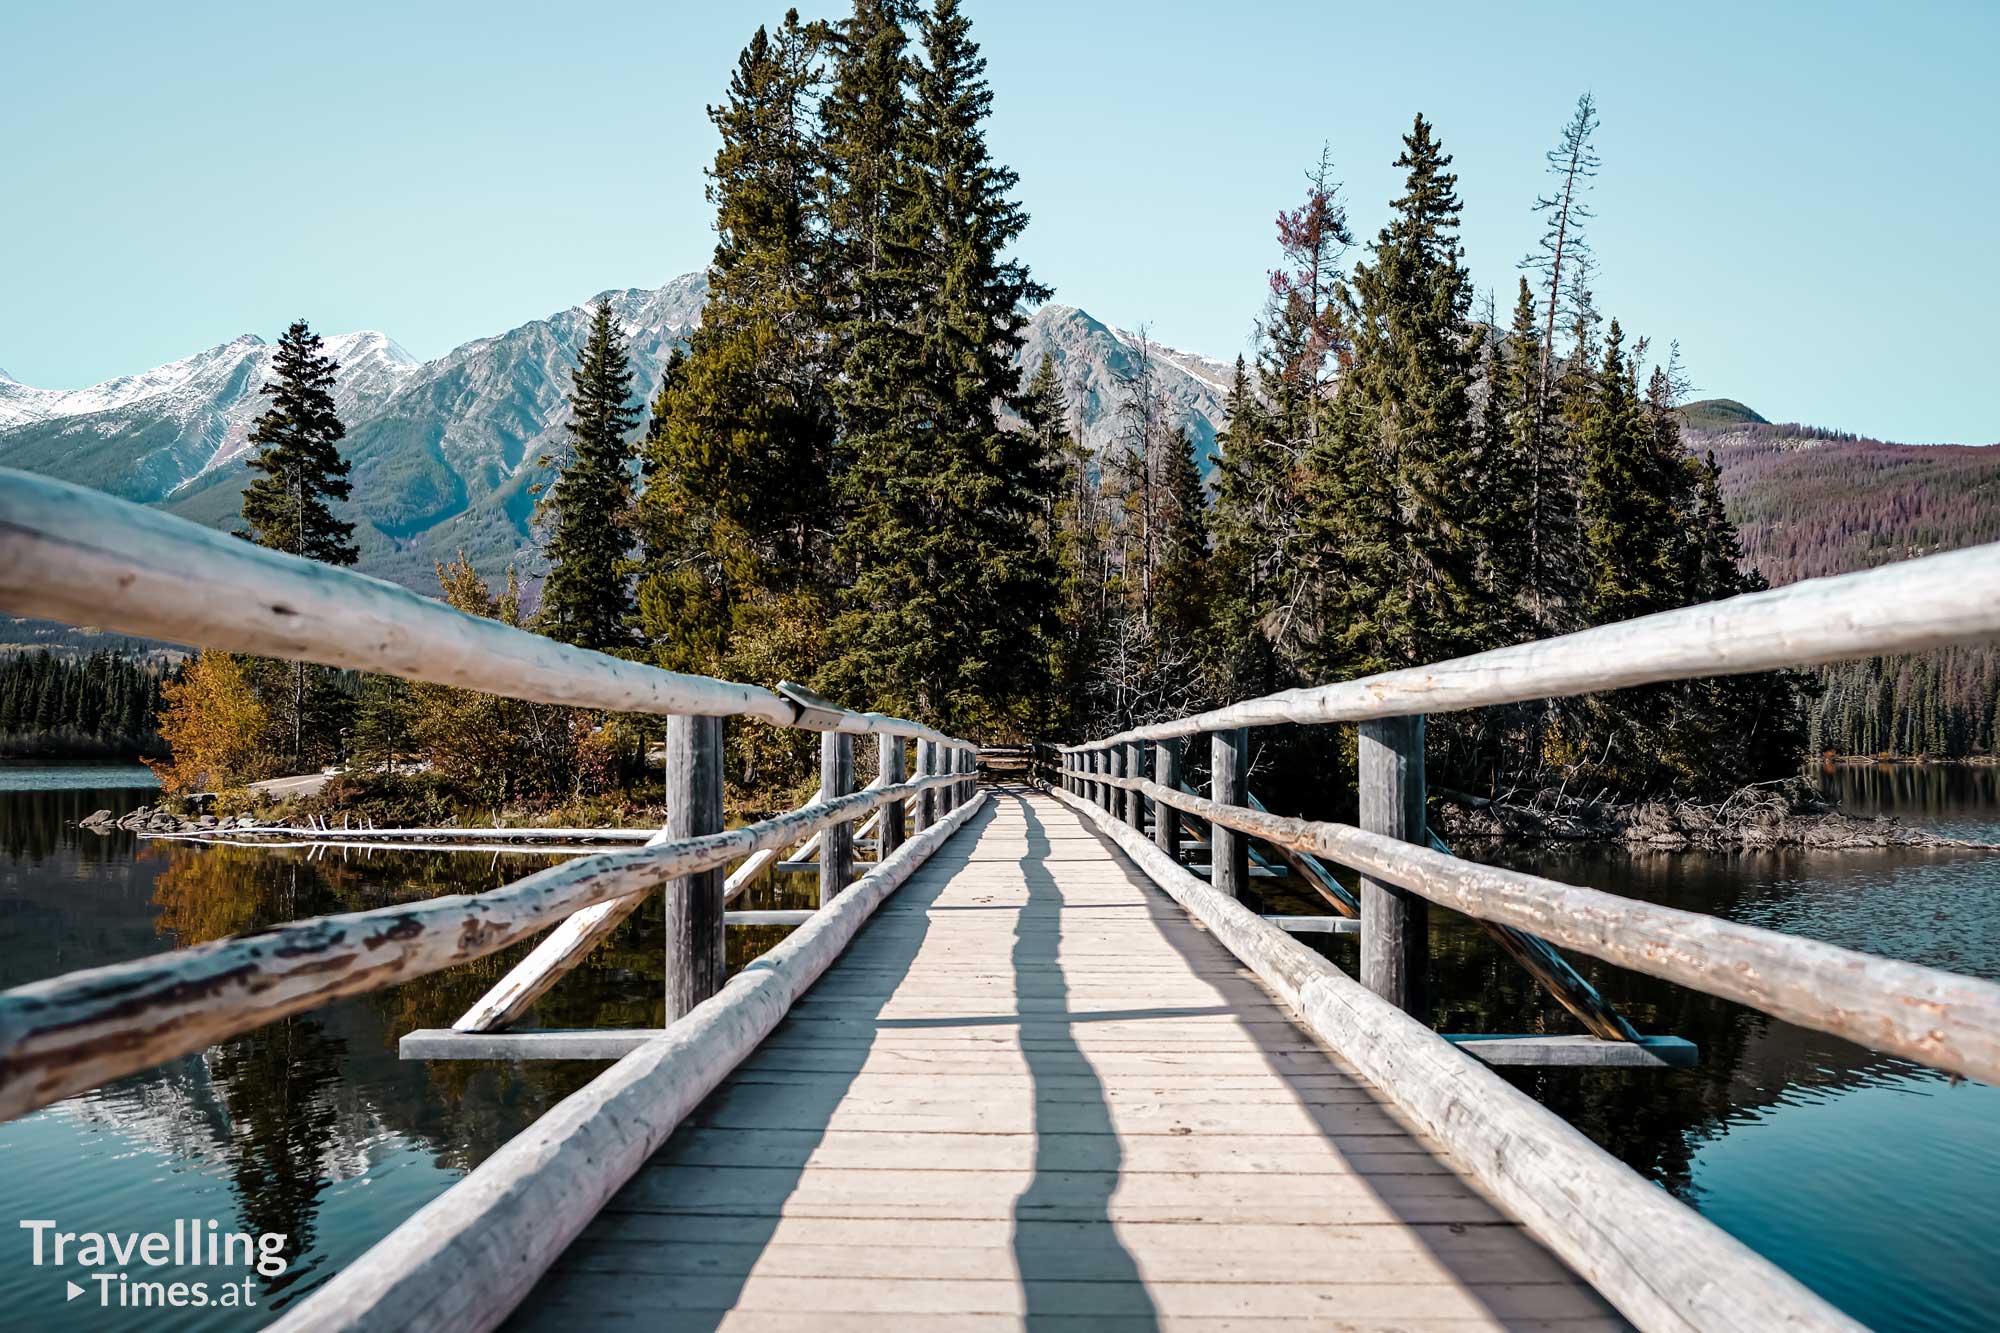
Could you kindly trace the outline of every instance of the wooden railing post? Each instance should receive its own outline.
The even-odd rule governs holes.
[[[1098,788],[1098,802],[1101,808],[1108,812],[1115,812],[1119,790],[1108,783],[1099,783]],[[1104,748],[1096,752],[1098,771],[1107,777],[1116,776],[1112,749]]]
[[[844,821],[826,829],[822,832],[819,859],[819,905],[824,907],[853,880],[853,823]],[[854,789],[852,737],[844,733],[824,732],[821,736],[822,787],[828,800],[851,794]]]
[[[1107,773],[1114,778],[1126,777],[1124,751],[1122,746],[1110,746],[1105,751]],[[1128,803],[1129,790],[1118,786],[1109,786],[1107,793],[1109,799],[1108,808],[1113,817],[1122,820]]]
[[[1134,828],[1143,831],[1147,798],[1137,789],[1127,789],[1126,821]],[[1135,780],[1144,777],[1144,743],[1134,741],[1125,746],[1125,769],[1127,777]]]
[[[916,799],[913,812],[913,834],[920,834],[935,824],[935,806],[931,789],[925,789]],[[929,776],[933,770],[935,744],[927,739],[918,739],[915,746],[916,771],[915,776],[919,778]]]
[[[718,867],[669,881],[665,889],[665,1023],[671,1025],[720,990],[725,977],[724,869]],[[722,720],[716,717],[675,715],[667,719],[665,772],[667,807],[664,834],[669,841],[723,832],[723,793]]]
[[[1211,768],[1210,799],[1224,805],[1247,806],[1247,728],[1235,728],[1211,734]],[[1210,847],[1211,884],[1217,890],[1240,901],[1248,897],[1248,841],[1242,833],[1210,821]]]
[[[878,823],[877,861],[886,860],[905,840],[905,808],[901,799],[882,806]],[[905,742],[902,736],[883,734],[878,739],[878,770],[884,785],[895,785],[905,781]]]
[[[1179,812],[1155,800],[1153,837],[1157,847],[1178,863],[1180,854],[1181,822]],[[1181,786],[1181,742],[1177,737],[1157,742],[1155,748],[1154,781],[1172,791],[1179,791]]]
[[[1425,720],[1421,715],[1364,721],[1359,724],[1359,822],[1363,830],[1426,846],[1427,842],[1425,774],[1424,767]],[[1360,972],[1363,983],[1384,999],[1427,1022],[1428,1016],[1424,987],[1429,958],[1428,903],[1416,894],[1364,875],[1361,880]]]

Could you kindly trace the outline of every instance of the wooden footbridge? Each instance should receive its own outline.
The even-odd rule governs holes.
[[[643,846],[586,855],[495,890],[335,916],[53,979],[0,994],[0,1117],[18,1115],[311,1006],[468,961],[546,931],[540,944],[449,1030],[408,1034],[411,1058],[597,1058],[609,1067],[284,1316],[288,1329],[689,1328],[1597,1328],[1778,1330],[1856,1325],[1491,1072],[1489,1063],[1673,1064],[1695,1057],[1685,1043],[1637,1031],[1576,976],[1559,951],[1575,950],[1968,1077],[2000,1082],[2000,986],[1453,858],[1424,826],[1423,715],[1660,681],[1927,648],[2000,636],[2000,546],[1938,556],[1418,669],[1272,696],[1047,753],[1013,781],[979,781],[971,744],[909,721],[842,709],[812,695],[678,675],[556,644],[364,577],[280,555],[83,489],[0,469],[0,609],[129,633],[666,720],[669,822]],[[1421,995],[1429,904],[1469,914],[1576,1015],[1580,1033],[1471,1043],[1430,1031]],[[522,1029],[537,999],[652,892],[664,893],[669,936],[664,1029],[576,1032]],[[1360,828],[1265,812],[1247,790],[1246,729],[1283,722],[1360,727]],[[723,718],[820,732],[823,785],[806,807],[733,830],[722,827]],[[725,980],[723,942],[737,893],[773,866],[812,864],[821,901],[778,946]],[[1253,879],[1292,874],[1326,901],[1324,916],[1265,917],[1249,907]],[[1360,934],[1358,981],[1297,939],[1326,929]],[[854,737],[873,738],[869,782],[855,775]]]

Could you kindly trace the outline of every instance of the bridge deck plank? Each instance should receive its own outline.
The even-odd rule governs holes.
[[[587,1229],[513,1319],[515,1328],[573,1328],[581,1321],[727,1329],[860,1328],[1267,1328],[1277,1319],[1307,1327],[1578,1330],[1624,1326],[1592,1289],[1483,1198],[1354,1071],[1312,1040],[1244,967],[1072,813],[1045,797],[1010,789],[888,901],[782,1026],[690,1119]]]

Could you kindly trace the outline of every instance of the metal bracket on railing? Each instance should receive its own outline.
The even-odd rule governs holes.
[[[777,692],[791,702],[797,711],[793,724],[803,729],[822,731],[836,731],[851,712],[835,704],[800,684],[781,680],[776,687]]]
[[[1603,1040],[1638,1043],[1644,1040],[1636,1028],[1547,941],[1507,925],[1480,922],[1490,935],[1593,1035]],[[1455,855],[1450,846],[1429,826],[1424,829],[1431,849],[1449,855]]]
[[[1607,1041],[1641,1043],[1645,1041],[1636,1028],[1547,941],[1509,926],[1480,922],[1497,943],[1594,1036]],[[1329,868],[1315,856],[1271,844],[1278,857],[1342,914],[1357,917],[1360,909],[1355,895],[1336,879]],[[1435,831],[1426,826],[1425,832],[1431,849],[1450,855],[1454,853]],[[1247,805],[1263,814],[1268,808],[1252,793],[1247,793]],[[1192,796],[1201,794],[1184,782],[1180,788]],[[1198,832],[1198,821],[1188,819],[1189,828]]]

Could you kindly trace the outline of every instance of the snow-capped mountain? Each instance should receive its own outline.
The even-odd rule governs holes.
[[[1123,382],[1138,372],[1142,356],[1149,360],[1170,428],[1187,427],[1193,438],[1198,462],[1206,474],[1217,431],[1225,423],[1223,410],[1233,369],[1216,360],[1157,344],[1142,334],[1115,328],[1074,307],[1052,304],[1041,307],[1032,318],[1018,361],[1025,376],[1031,376],[1045,354],[1054,357],[1083,443],[1100,456],[1119,437],[1118,407],[1128,394]]]
[[[248,333],[229,342],[148,371],[72,391],[31,388],[8,379],[0,383],[0,456],[9,465],[86,481],[121,497],[150,503],[163,501],[211,471],[225,468],[243,455],[250,423],[263,406],[259,387],[271,377],[275,347]],[[342,368],[336,384],[336,401],[344,414],[364,414],[389,395],[420,363],[383,334],[363,332],[327,338],[328,349]]]
[[[353,468],[355,522],[365,570],[428,591],[435,587],[433,564],[462,552],[495,573],[511,561],[535,575],[527,534],[534,485],[546,475],[538,460],[559,445],[571,375],[596,299],[607,299],[627,339],[638,390],[649,399],[671,352],[697,325],[707,286],[705,274],[689,274],[656,289],[621,289],[420,363],[380,332],[327,336],[327,347],[340,366],[335,386]],[[263,407],[259,387],[270,378],[273,348],[249,334],[182,360],[81,390],[50,390],[21,385],[0,371],[0,465],[47,473],[221,527],[236,523],[250,423]],[[1116,438],[1120,380],[1136,369],[1140,339],[1070,306],[1049,305],[1035,313],[1019,363],[1031,374],[1045,353],[1055,358],[1085,443],[1100,451]],[[1205,467],[1222,415],[1230,368],[1192,353],[1150,345],[1151,364],[1172,424],[1189,427]]]

